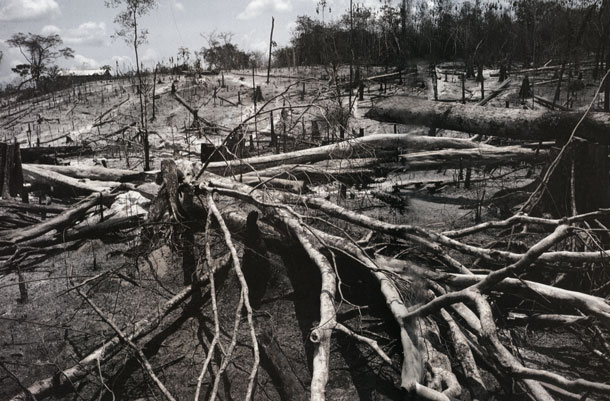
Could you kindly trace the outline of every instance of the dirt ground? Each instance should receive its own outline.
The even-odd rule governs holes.
[[[0,276],[0,359],[10,372],[0,373],[0,399],[8,399],[33,381],[53,375],[78,361],[115,332],[69,287],[99,275],[86,292],[120,327],[128,328],[183,288],[181,235],[170,227],[163,238],[144,250],[139,245],[139,230],[87,241],[56,256],[41,259],[25,270],[30,299],[21,305],[15,274]],[[24,148],[40,141],[41,146],[89,143],[95,151],[63,161],[88,166],[105,159],[109,167],[141,169],[141,149],[132,127],[117,136],[113,134],[138,116],[138,98],[133,81],[125,79],[90,83],[37,100],[3,99],[0,111],[1,136],[5,141],[15,136]],[[365,187],[349,187],[347,199],[340,198],[337,183],[315,187],[311,191],[366,214],[389,222],[414,224],[440,231],[503,217],[514,211],[518,204],[496,204],[492,198],[497,191],[517,189],[529,183],[540,173],[540,166],[518,165],[492,169],[472,169],[472,187],[464,189],[464,172],[455,169],[423,172],[397,171]],[[253,114],[252,77],[246,70],[224,73],[225,87],[212,96],[222,83],[223,76],[185,77],[160,76],[156,91],[156,119],[149,123],[154,169],[165,157],[197,160],[201,143],[219,144],[229,130]],[[319,316],[319,273],[299,248],[285,244],[267,255],[272,274],[260,309],[255,313],[255,326],[273,333],[300,382],[308,389],[310,379],[313,347],[308,337]],[[204,290],[205,308],[187,304],[166,318],[162,328],[141,342],[158,376],[178,399],[192,398],[214,328],[210,301]],[[384,364],[371,349],[337,333],[332,343],[328,400],[399,400],[398,384],[399,374]],[[580,358],[587,346],[570,330],[515,328],[503,321],[503,334],[527,366],[552,367],[562,373],[597,379],[608,374],[603,367]],[[376,288],[346,262],[339,273],[345,298],[337,312],[338,321],[376,340],[399,366],[402,353],[396,327]],[[267,100],[287,90],[286,98],[273,100],[273,108],[294,107],[287,115],[293,130],[287,151],[304,146],[311,138],[311,121],[327,118],[323,108],[314,108],[302,116],[300,106],[320,97],[329,97],[327,72],[321,69],[275,70],[268,85],[262,72],[253,78]],[[87,379],[77,385],[78,395],[59,395],[54,399],[147,400],[161,397],[131,351],[122,351],[103,371],[93,369]],[[390,94],[432,97],[425,66],[418,66],[421,73],[401,86],[391,83],[382,94],[377,83],[369,84],[364,101],[357,102],[350,128],[357,132],[363,127],[366,135],[394,132],[428,133],[426,128],[379,123],[362,117],[376,97]],[[220,387],[223,399],[240,399],[246,388],[252,351],[247,324],[242,318],[235,356]],[[230,335],[240,291],[235,274],[227,270],[216,282],[223,336]],[[169,94],[174,80],[179,94],[199,112],[199,116],[224,128],[200,137],[189,130],[193,116]],[[256,120],[257,134],[249,124],[246,137],[252,136],[251,156],[268,152],[270,124],[268,116]],[[269,374],[261,368],[254,400],[279,400],[278,393]],[[518,99],[519,84],[514,84],[490,103],[495,107],[543,107],[530,102],[522,106]],[[460,99],[462,90],[456,76],[439,77],[439,98]],[[405,200],[404,208],[391,206],[371,195],[376,189],[394,193]],[[472,238],[481,245],[510,246],[499,231]],[[479,83],[467,80],[468,102],[480,100]],[[583,107],[595,88],[586,84],[574,107]],[[553,85],[533,86],[537,95],[552,99]],[[496,382],[497,399],[522,399],[518,394],[507,394]],[[300,100],[302,84],[289,87],[297,78],[307,78],[305,100]],[[406,246],[387,252],[418,254],[418,249]],[[488,70],[486,91],[500,85]],[[212,238],[214,253],[223,253],[220,238]],[[322,138],[333,139],[333,127],[322,127]],[[281,111],[273,114],[276,130],[281,124]],[[356,238],[366,235],[365,229],[350,233]],[[114,106],[118,106],[102,118],[96,118]],[[465,389],[461,399],[470,400],[470,395]],[[461,136],[450,131],[438,135]],[[237,207],[225,203],[222,208]]]

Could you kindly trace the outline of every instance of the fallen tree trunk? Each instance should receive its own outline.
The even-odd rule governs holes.
[[[295,193],[305,193],[309,191],[304,181],[279,178],[271,176],[254,175],[248,176],[242,176],[238,178],[243,183],[256,188],[263,187],[261,188],[267,187]]]
[[[107,181],[94,181],[86,179],[76,179],[47,169],[36,165],[23,165],[23,172],[25,181],[29,182],[34,185],[50,186],[56,188],[62,188],[71,191],[73,195],[83,194],[87,194],[95,192],[106,192],[121,184],[117,182]]]
[[[128,94],[126,99],[114,105],[110,108],[97,117],[96,116],[95,122],[93,126],[94,127],[101,125],[103,118],[114,110],[120,107],[128,101],[130,100],[130,98],[129,94]]]
[[[548,155],[548,150],[536,150],[517,146],[495,147],[489,145],[468,149],[449,149],[410,153],[398,155],[399,162],[385,161],[374,158],[344,159],[327,160],[311,164],[285,164],[258,171],[254,171],[244,174],[243,178],[247,178],[262,176],[296,180],[302,180],[311,185],[338,181],[349,185],[354,184],[371,183],[374,177],[381,177],[393,172],[427,170],[442,168],[455,168],[496,165],[508,165],[523,162],[534,162],[545,161]]]
[[[12,245],[0,247],[0,256],[12,255],[18,250],[26,249],[31,250],[31,253],[44,253],[45,248],[63,244],[87,239],[100,238],[109,235],[118,233],[122,230],[134,229],[141,225],[144,219],[143,216],[137,215],[132,216],[114,217],[93,225],[83,225],[66,230],[61,232],[49,233]],[[0,269],[4,272],[13,268],[10,264],[6,264]]]
[[[361,157],[386,158],[394,158],[404,151],[429,150],[450,148],[461,149],[470,149],[485,145],[480,145],[469,140],[453,138],[415,136],[408,134],[382,134],[363,137],[334,144],[287,153],[264,156],[235,160],[209,163],[207,171],[222,175],[231,175],[245,173],[252,171],[259,171],[280,165],[313,163],[331,159],[351,159]]]
[[[486,165],[505,165],[518,163],[528,161],[542,161],[546,159],[548,155],[548,151],[537,151],[517,146],[507,146],[494,148],[486,147],[475,149],[451,149],[427,152],[423,152],[401,155],[399,157],[408,167],[409,171],[434,169],[443,168],[453,168],[472,167]]]
[[[269,329],[264,329],[259,340],[259,346],[262,352],[262,359],[263,365],[269,372],[273,380],[277,382],[276,386],[283,401],[306,401],[306,392],[298,378],[293,371],[288,359],[284,354],[279,344]]]
[[[540,96],[534,96],[534,100],[540,104],[551,109],[551,110],[556,109],[563,111],[569,111],[570,109],[561,105],[562,104],[555,103],[555,104],[551,101]]]
[[[48,165],[41,165],[37,164],[33,165],[26,164],[25,166],[42,169],[64,175],[69,177],[81,179],[87,179],[101,181],[129,182],[133,181],[142,180],[147,174],[130,170],[107,168],[96,166],[70,166]]]
[[[11,244],[15,244],[41,236],[53,230],[59,231],[67,227],[69,227],[77,221],[83,218],[92,207],[114,199],[116,195],[100,194],[93,194],[73,207],[51,219],[25,229],[11,230],[0,232],[0,241]]]
[[[360,159],[333,159],[311,164],[287,164],[269,168],[259,171],[255,171],[243,174],[243,177],[257,177],[262,175],[266,176],[292,180],[296,179],[301,180],[310,185],[334,182],[338,181],[349,185],[359,183],[371,183],[374,177],[384,176],[393,171],[403,170],[407,167],[398,162],[386,162],[373,158],[362,158]]]
[[[570,135],[583,115],[582,111],[554,111],[495,108],[485,108],[456,104],[437,103],[410,97],[393,97],[379,102],[370,110],[366,113],[366,117],[379,121],[403,124],[419,124],[439,128],[489,136],[494,136],[524,140],[544,140],[567,139]],[[590,112],[584,119],[576,135],[584,139],[604,144],[610,144],[610,113]]]

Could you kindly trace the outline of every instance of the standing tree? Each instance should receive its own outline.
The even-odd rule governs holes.
[[[181,68],[184,70],[188,70],[188,63],[190,59],[190,50],[186,47],[180,47],[178,50],[177,58],[178,60],[182,60]]]
[[[23,77],[30,76],[30,78],[24,81],[21,85],[32,80],[36,83],[36,88],[40,89],[41,80],[49,70],[50,64],[55,60],[61,57],[68,58],[72,58],[74,53],[72,49],[68,47],[60,49],[57,48],[62,45],[63,41],[58,34],[52,34],[47,36],[28,33],[27,35],[23,33],[16,33],[7,42],[9,46],[18,48],[25,59],[28,63],[19,65],[12,70]]]
[[[108,78],[112,77],[111,76],[112,67],[109,65],[103,65],[101,68],[102,71],[104,71],[104,77]]]
[[[139,46],[145,43],[148,32],[147,30],[139,30],[138,25],[138,19],[150,12],[150,11],[158,5],[156,0],[106,0],[106,7],[116,7],[124,4],[125,9],[119,12],[114,21],[120,28],[116,31],[115,36],[123,38],[127,44],[132,45],[135,53],[136,69],[139,85],[138,93],[139,93],[140,110],[141,136],[144,148],[144,171],[150,170],[150,151],[148,137],[147,123],[145,103],[143,98],[144,94],[142,77],[138,51]]]

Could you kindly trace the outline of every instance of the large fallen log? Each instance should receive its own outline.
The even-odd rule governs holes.
[[[381,134],[362,137],[334,144],[287,153],[262,156],[236,160],[209,163],[207,171],[223,175],[230,175],[262,170],[281,165],[290,164],[300,164],[313,163],[325,160],[336,159],[349,159],[361,157],[388,158],[395,158],[401,153],[420,150],[430,150],[450,148],[459,149],[472,149],[482,145],[463,139],[453,138],[416,136],[408,134]]]
[[[39,168],[74,178],[102,181],[131,182],[130,181],[142,180],[146,174],[141,172],[137,172],[130,170],[107,168],[96,166],[70,166],[48,165],[30,165],[26,164],[25,166],[31,166],[35,168]]]
[[[106,192],[120,185],[120,183],[111,181],[94,181],[86,179],[76,179],[47,169],[36,165],[26,165],[23,165],[23,173],[25,181],[37,185],[66,189],[72,192],[72,194],[87,194],[95,192]]]
[[[490,136],[494,136],[524,140],[546,140],[567,139],[583,116],[583,111],[568,111],[529,110],[496,108],[485,108],[456,104],[437,103],[410,97],[393,97],[379,102],[370,110],[366,113],[366,117],[379,121],[403,124],[419,124],[438,128]],[[610,144],[610,113],[591,112],[587,114],[576,134],[578,137],[603,144]]]
[[[0,256],[14,255],[17,250],[29,250],[30,253],[45,253],[47,248],[59,245],[77,242],[88,239],[101,238],[110,235],[118,234],[123,230],[128,230],[133,229],[141,225],[144,219],[142,215],[135,215],[131,216],[114,217],[99,223],[91,225],[82,225],[65,230],[50,232],[16,244],[0,247]],[[6,273],[14,267],[5,263],[0,270],[0,272]]]
[[[282,349],[269,328],[267,328],[262,331],[259,341],[259,346],[262,352],[262,359],[263,365],[271,374],[273,380],[278,382],[276,386],[281,396],[281,400],[300,401],[306,401],[306,392],[298,378],[293,371],[289,362]]]
[[[544,161],[547,157],[549,151],[538,151],[517,146],[494,147],[485,147],[477,149],[451,149],[435,151],[411,153],[399,156],[402,161],[407,165],[409,170],[425,170],[443,168],[453,168],[472,167],[486,165],[505,165],[528,161]]]
[[[372,182],[374,177],[384,176],[393,171],[403,170],[407,167],[398,162],[389,162],[381,161],[375,158],[362,158],[360,159],[333,159],[311,164],[286,164],[273,167],[259,171],[254,171],[244,174],[243,178],[266,176],[292,180],[297,179],[311,185],[321,184],[339,181],[348,185],[368,183]]]
[[[295,193],[304,193],[308,192],[308,189],[303,181],[297,180],[284,179],[271,176],[254,175],[252,176],[245,176],[239,177],[239,181],[256,188],[272,188],[280,190],[284,190]]]
[[[548,154],[548,150],[537,150],[516,146],[497,147],[488,146],[467,149],[448,149],[409,153],[398,155],[398,161],[386,161],[373,158],[339,159],[327,160],[311,164],[285,164],[243,174],[242,179],[262,176],[305,181],[309,185],[339,181],[349,185],[354,184],[371,183],[375,177],[382,177],[392,172],[428,170],[443,168],[460,168],[497,165],[509,165],[524,162],[531,162],[546,161]]]

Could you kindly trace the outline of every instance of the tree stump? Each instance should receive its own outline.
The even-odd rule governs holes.
[[[16,140],[12,144],[8,143],[0,143],[0,194],[3,199],[13,199],[14,197],[21,196],[24,201],[27,199],[23,185],[23,175],[19,145]]]

